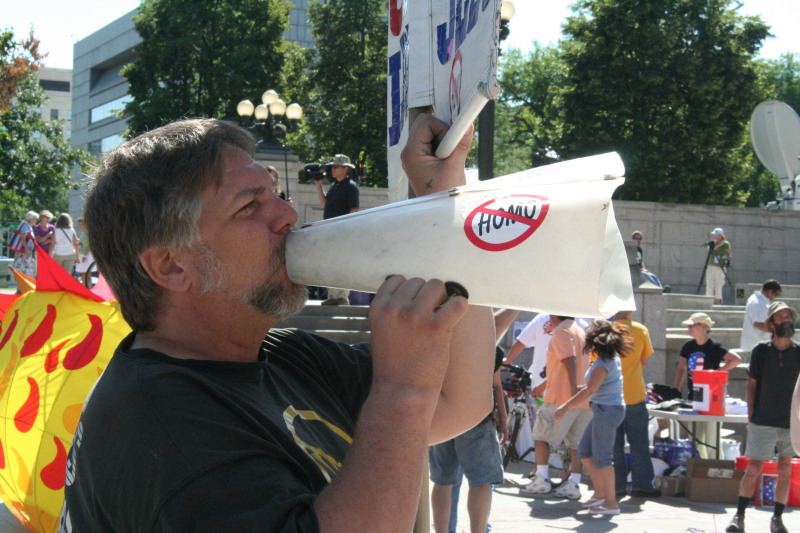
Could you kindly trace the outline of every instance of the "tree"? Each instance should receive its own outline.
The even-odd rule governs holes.
[[[565,124],[564,153],[568,158],[618,150],[626,166],[626,184],[617,192],[620,199],[731,205],[742,205],[747,195],[745,183],[753,168],[748,132],[750,113],[761,98],[755,55],[770,31],[760,18],[739,16],[736,4],[728,0],[579,0],[564,27],[563,56],[567,69],[562,97]]]
[[[83,149],[72,149],[63,132],[62,121],[44,121],[39,111],[47,99],[35,75],[23,81],[19,86],[17,97],[0,117],[0,219],[18,220],[27,210],[47,208],[55,213],[68,210],[68,190],[75,185],[70,180],[70,173],[75,165],[83,165],[89,156]]]
[[[496,153],[495,160],[496,175],[502,175],[542,165],[542,154],[560,148],[561,124],[559,101],[556,96],[563,83],[564,69],[556,48],[535,43],[534,48],[525,56],[517,49],[504,50],[500,57],[499,82],[503,90],[496,105],[496,136],[503,141],[495,144]]]
[[[192,117],[237,118],[236,104],[243,99],[250,99],[260,103],[260,96],[267,89],[281,89],[279,82],[287,44],[282,35],[288,24],[289,1],[283,0],[213,0],[202,2],[186,0],[144,0],[134,20],[136,29],[143,41],[135,47],[136,58],[122,71],[129,83],[132,100],[125,108],[130,134],[134,135],[177,119]]]
[[[41,61],[44,57],[38,50],[39,42],[31,32],[26,40],[21,42],[16,42],[12,30],[0,31],[0,112],[6,111],[17,93],[20,83],[39,70],[41,66]]]
[[[37,53],[38,42],[33,36],[21,43],[15,43],[11,32],[3,32],[0,36],[2,43],[0,62],[4,69],[10,64],[18,67],[20,54],[27,55],[28,67],[27,77],[19,73],[15,74],[17,83],[12,85],[8,76],[3,78],[3,91],[5,95],[15,94],[0,113],[0,220],[19,220],[25,212],[31,209],[49,209],[55,212],[66,211],[68,204],[68,191],[70,187],[70,172],[75,165],[83,163],[88,155],[84,151],[72,149],[63,134],[62,121],[43,121],[40,111],[46,97],[35,74],[41,56]]]
[[[302,133],[309,144],[297,148],[298,155],[306,161],[321,161],[340,153],[364,161],[368,175],[362,185],[387,187],[386,110],[386,67],[388,40],[386,24],[386,6],[383,0],[329,0],[323,4],[311,3],[308,12],[317,44],[309,66],[310,72],[305,84],[306,112]]]

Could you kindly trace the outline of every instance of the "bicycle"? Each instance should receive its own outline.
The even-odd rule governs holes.
[[[504,470],[512,459],[517,462],[535,450],[531,447],[520,455],[517,451],[516,445],[522,425],[528,416],[530,397],[531,374],[525,368],[513,365],[507,365],[503,364],[501,374],[502,387],[507,397],[512,399],[513,403],[508,415],[508,438],[501,448]]]

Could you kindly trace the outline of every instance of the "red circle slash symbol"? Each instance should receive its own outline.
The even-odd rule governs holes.
[[[490,200],[478,206],[469,214],[464,223],[464,230],[467,237],[475,246],[487,251],[503,251],[508,250],[520,244],[530,237],[541,225],[546,217],[550,206],[549,198],[543,196],[516,194]]]

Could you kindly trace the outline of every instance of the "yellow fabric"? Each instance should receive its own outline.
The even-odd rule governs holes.
[[[116,346],[130,330],[116,303],[91,301],[69,292],[38,292],[34,290],[23,295],[8,309],[2,323],[0,338],[0,497],[14,515],[28,530],[45,533],[56,532],[58,517],[62,506],[67,454],[75,432],[84,400],[107,364]]]
[[[643,375],[643,362],[654,352],[647,328],[639,323],[626,320],[616,320],[616,322],[626,326],[633,341],[633,347],[621,359],[623,379],[623,391],[626,404],[633,405],[646,401],[646,387]]]

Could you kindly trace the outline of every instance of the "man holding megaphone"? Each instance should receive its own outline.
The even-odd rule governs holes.
[[[247,132],[230,123],[214,120],[185,120],[155,129],[125,143],[106,156],[93,175],[85,212],[96,261],[114,291],[133,332],[121,343],[86,403],[69,455],[61,531],[410,531],[415,518],[427,448],[476,425],[490,411],[494,330],[490,308],[469,306],[464,296],[449,296],[442,281],[390,276],[378,291],[369,311],[371,344],[347,345],[295,330],[271,330],[275,323],[303,307],[307,291],[287,278],[283,246],[298,217],[290,205],[273,194],[270,174],[253,159],[254,141]],[[414,123],[401,159],[417,196],[433,193],[464,184],[464,165],[471,138],[469,130],[451,156],[440,161],[433,154],[448,126],[426,114]]]

